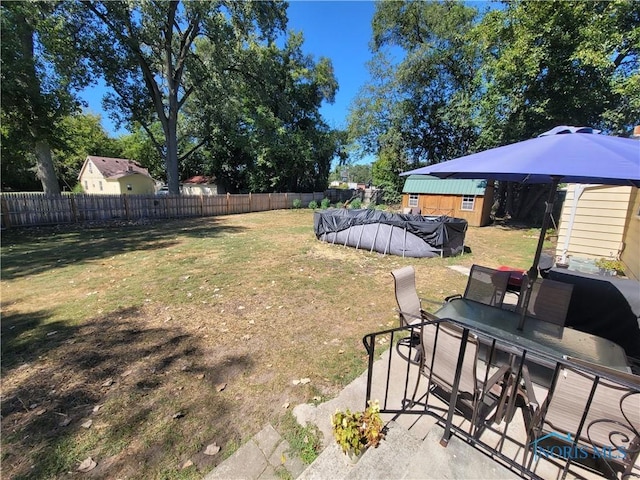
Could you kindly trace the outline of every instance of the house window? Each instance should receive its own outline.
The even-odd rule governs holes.
[[[84,184],[85,191],[88,191],[88,181],[86,180],[85,179]]]
[[[88,164],[89,173],[93,173],[92,168],[92,164],[90,161]]]
[[[102,181],[99,181],[99,190],[102,191],[103,191],[103,186]]]
[[[475,200],[475,196],[468,195],[464,195],[462,198],[461,210],[464,211],[472,211],[474,210]]]
[[[409,197],[409,201],[408,206],[411,207],[417,207],[418,205],[418,200],[419,196],[416,194],[410,194]]]
[[[132,191],[132,186],[131,184],[127,184],[126,187],[127,191]]]

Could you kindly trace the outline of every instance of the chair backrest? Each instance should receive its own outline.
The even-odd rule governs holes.
[[[493,306],[501,307],[506,293],[510,276],[510,271],[502,271],[478,265],[472,265],[467,285],[465,291],[464,298],[488,305]]]
[[[537,278],[532,287],[531,292],[527,306],[527,315],[541,320],[561,326],[564,326],[566,320],[573,289],[572,284],[547,279]],[[527,287],[527,277],[525,276],[522,283],[522,288],[517,308],[518,313],[522,311],[525,296],[524,291]]]
[[[415,271],[413,266],[407,266],[392,271],[391,273],[394,279],[395,295],[399,311],[400,321],[400,326],[405,326],[414,323],[419,323],[421,320],[421,305],[420,300],[417,294],[415,282]],[[406,317],[403,313],[407,314]]]
[[[626,434],[626,443],[637,440],[640,435],[640,392],[635,392],[608,380],[599,379],[579,437],[581,443],[591,447],[596,446],[600,449],[607,447],[615,448],[621,446],[628,450],[628,445],[621,444],[625,438],[615,432]],[[543,405],[544,424],[536,426],[538,439],[548,432],[555,432],[559,434],[570,434],[572,441],[578,435],[578,431],[594,383],[595,375],[568,368],[560,370],[554,390],[547,397]],[[640,377],[634,376],[637,380],[640,386]],[[626,374],[627,379],[632,374]]]
[[[424,374],[431,377],[431,381],[446,392],[451,392],[456,370],[457,363],[462,340],[462,331],[459,327],[442,322],[438,324],[426,325],[423,329],[421,344],[424,366]],[[458,391],[459,398],[470,401],[474,400],[478,392],[478,381],[476,377],[478,350],[478,342],[474,335],[469,335],[465,351]]]

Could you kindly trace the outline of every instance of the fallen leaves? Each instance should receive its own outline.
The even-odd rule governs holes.
[[[81,426],[86,429],[88,429],[92,426],[93,422],[91,419],[89,419],[82,423]]]
[[[211,444],[209,444],[204,451],[204,455],[212,456],[217,454],[220,450],[222,448],[215,443]]]
[[[109,387],[111,386],[116,382],[112,379],[114,378],[108,378],[108,379],[104,381],[101,385],[103,387]]]
[[[292,381],[293,385],[297,385],[301,384],[303,385],[307,384],[311,382],[310,378],[304,378],[300,379],[295,379]]]
[[[97,462],[94,461],[91,457],[87,457],[86,459],[82,461],[77,469],[77,471],[84,472],[88,472],[92,470],[97,466]]]

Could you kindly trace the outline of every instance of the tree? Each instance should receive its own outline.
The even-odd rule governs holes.
[[[4,2],[0,5],[2,28],[1,61],[1,87],[2,101],[1,108],[3,151],[3,159],[20,171],[23,179],[28,169],[19,156],[35,164],[35,172],[46,194],[59,194],[60,190],[54,166],[52,147],[56,147],[61,119],[79,110],[79,102],[72,92],[76,89],[85,86],[88,82],[85,65],[75,53],[70,29],[65,27],[60,4],[52,2]]]
[[[640,3],[627,0],[582,2],[512,0],[478,18],[476,10],[458,2],[381,2],[377,7],[373,23],[373,43],[378,55],[372,69],[372,81],[358,94],[349,123],[351,138],[358,141],[367,152],[379,155],[379,165],[374,164],[374,180],[383,178],[389,189],[398,188],[402,180],[393,181],[390,174],[403,164],[410,168],[419,164],[431,163],[530,138],[557,125],[590,125],[612,134],[625,135],[640,122]],[[520,219],[532,216],[539,199],[544,197],[543,187],[500,184],[502,210]],[[400,61],[390,62],[386,46],[400,52]]]
[[[476,149],[483,149],[531,138],[557,125],[584,125],[596,127],[608,133],[626,136],[640,121],[640,73],[638,56],[640,48],[640,4],[632,1],[578,2],[535,2],[514,1],[505,3],[505,8],[489,12],[477,28],[475,34],[485,53],[482,75],[484,88],[478,120],[481,129]],[[523,219],[533,217],[536,206],[546,195],[542,186],[509,185],[501,183],[498,192],[501,203],[500,213]]]
[[[204,143],[202,138],[190,151],[180,151],[179,118],[191,96],[210,78],[239,75],[243,73],[233,57],[236,47],[252,40],[270,43],[275,39],[275,33],[283,29],[286,21],[284,4],[280,2],[229,2],[225,1],[191,2],[142,0],[134,2],[84,0],[82,3],[87,10],[74,13],[82,17],[84,42],[92,62],[116,93],[107,99],[106,104],[123,122],[136,122],[145,130],[164,159],[169,190],[176,195],[179,191],[179,164]],[[198,54],[198,42],[209,43],[214,54],[205,65]],[[162,137],[156,137],[150,126],[157,121],[162,127]]]
[[[291,32],[281,48],[275,44],[263,45],[253,42],[233,56],[246,74],[244,78],[232,77],[223,82],[214,77],[210,77],[208,86],[195,94],[191,109],[190,121],[196,126],[197,137],[205,138],[208,132],[213,132],[205,145],[208,154],[208,170],[233,191],[269,192],[274,191],[307,191],[325,188],[331,161],[338,154],[341,145],[339,132],[331,131],[321,117],[319,110],[323,101],[333,102],[337,86],[331,62],[325,57],[316,62],[313,58],[302,53],[303,35]],[[213,53],[208,51],[209,45],[202,45],[201,57],[206,64]]]
[[[378,55],[370,67],[373,79],[359,94],[350,117],[350,130],[353,138],[362,143],[368,153],[394,152],[404,155],[411,166],[416,166],[423,162],[434,163],[459,155],[467,150],[477,135],[473,120],[473,101],[476,95],[475,80],[479,62],[478,51],[467,39],[478,11],[458,2],[406,2],[380,2],[377,6],[373,21],[373,46]],[[391,61],[387,49],[401,50],[402,58],[396,62]]]
[[[621,0],[617,1],[572,2],[535,2],[517,1],[505,2],[505,8],[489,12],[478,27],[476,35],[486,53],[482,73],[485,89],[479,123],[482,127],[478,148],[486,148],[530,138],[557,125],[589,125],[617,135],[627,135],[640,119],[640,75],[638,55],[640,51],[640,3]]]

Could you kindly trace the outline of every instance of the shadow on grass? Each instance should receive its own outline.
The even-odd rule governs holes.
[[[142,225],[120,225],[116,226],[82,227],[74,225],[64,225],[53,227],[10,230],[3,233],[2,246],[2,276],[4,280],[10,280],[81,262],[109,257],[127,252],[162,249],[176,245],[180,236],[203,238],[212,238],[231,233],[237,233],[243,231],[241,227],[221,225],[215,217],[167,221]]]
[[[215,386],[241,372],[249,372],[255,367],[249,355],[222,355],[213,363],[205,360],[206,346],[200,338],[183,332],[178,326],[150,327],[138,309],[130,308],[90,320],[83,325],[70,326],[59,323],[43,324],[49,314],[45,311],[30,316],[14,315],[2,319],[3,388],[1,409],[2,421],[2,466],[7,478],[51,478],[76,470],[80,462],[90,455],[99,463],[91,478],[108,478],[157,476],[159,471],[179,468],[180,462],[196,455],[206,439],[194,440],[207,424],[216,423],[216,440],[220,446],[239,437],[229,416],[234,410],[227,398]]]

